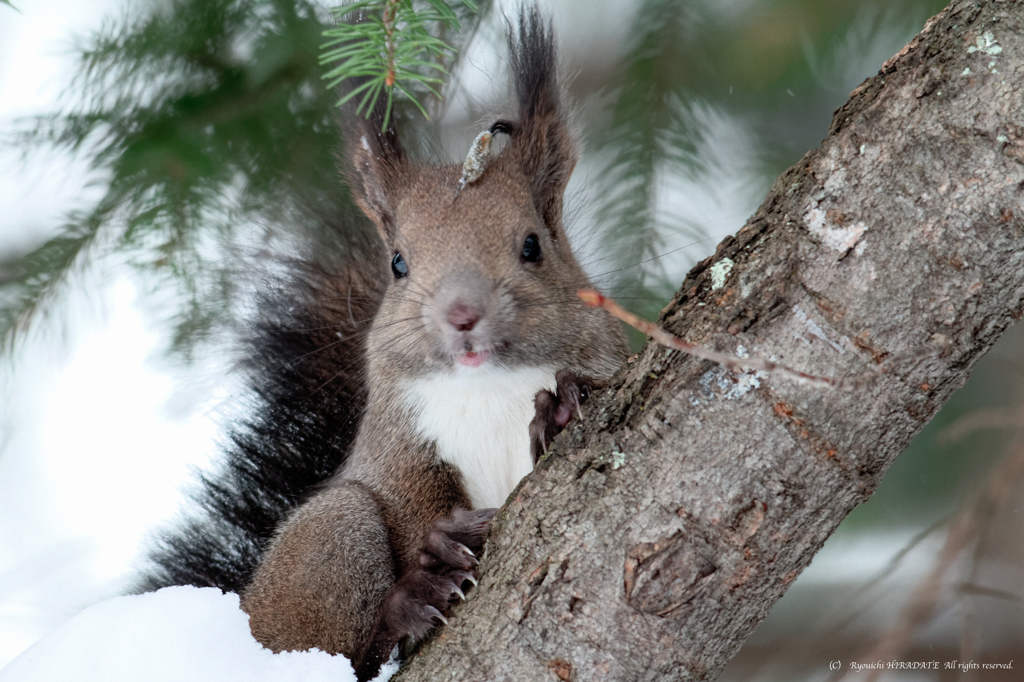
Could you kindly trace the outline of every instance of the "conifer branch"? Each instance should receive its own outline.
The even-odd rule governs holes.
[[[346,93],[338,102],[338,107],[358,97],[357,113],[369,115],[382,90],[386,89],[388,102],[384,125],[388,125],[395,89],[406,95],[429,121],[429,115],[417,96],[417,90],[440,98],[439,88],[448,72],[446,65],[455,55],[457,49],[428,30],[428,24],[435,23],[456,31],[462,29],[457,15],[445,0],[428,0],[424,3],[415,3],[411,0],[361,0],[333,10],[339,21],[337,26],[323,32],[328,41],[322,48],[320,64],[336,66],[324,74],[329,90],[352,78],[360,78],[364,81]],[[460,0],[473,13],[477,8],[474,0]]]

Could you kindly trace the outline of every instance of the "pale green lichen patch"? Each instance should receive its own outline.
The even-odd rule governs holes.
[[[976,38],[976,43],[968,48],[969,53],[981,52],[990,55],[997,55],[1002,52],[1002,48],[999,44],[991,31],[987,31]]]
[[[625,453],[618,451],[612,451],[611,456],[611,465],[613,470],[617,470],[622,467],[625,463],[626,457]]]
[[[741,373],[735,373],[723,367],[715,367],[704,374],[699,380],[700,392],[703,396],[704,400],[697,396],[691,397],[691,405],[698,406],[705,400],[709,403],[717,397],[727,400],[737,400],[753,390],[761,387],[765,373],[760,371],[745,371]],[[748,357],[748,353],[743,346],[738,346],[736,355],[743,358]]]
[[[712,281],[712,291],[717,290],[724,286],[726,280],[735,262],[728,258],[724,258],[714,264],[710,269],[710,273]]]

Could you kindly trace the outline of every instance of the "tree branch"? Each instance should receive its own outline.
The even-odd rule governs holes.
[[[404,671],[402,680],[713,680],[849,511],[869,497],[896,456],[964,381],[974,363],[1024,310],[1024,122],[1019,85],[1024,79],[1024,3],[955,0],[836,113],[828,139],[777,180],[765,202],[742,230],[690,273],[660,322],[668,331],[709,349],[767,359],[820,376],[855,376],[874,370],[889,357],[929,345],[936,351],[894,363],[876,379],[847,392],[766,376],[734,375],[723,367],[650,344],[621,372],[607,391],[595,395],[496,519],[478,587],[448,625]]]

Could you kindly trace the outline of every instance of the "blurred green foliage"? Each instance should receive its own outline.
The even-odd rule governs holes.
[[[337,96],[324,85],[319,53],[329,21],[326,10],[308,0],[176,0],[126,12],[79,42],[77,71],[68,91],[67,109],[32,120],[12,137],[26,155],[45,144],[86,156],[105,195],[92,209],[70,214],[58,234],[34,250],[1,263],[0,334],[7,345],[36,315],[50,307],[69,278],[95,261],[120,258],[140,268],[151,288],[177,287],[182,308],[173,312],[175,335],[171,348],[186,358],[213,329],[236,318],[241,295],[237,285],[238,257],[280,231],[307,241],[329,241],[315,221],[304,220],[303,205],[325,201],[338,205],[323,210],[344,212],[350,203],[334,166],[339,139],[335,105]],[[472,36],[476,22],[466,22],[467,30],[455,37],[455,45]]]

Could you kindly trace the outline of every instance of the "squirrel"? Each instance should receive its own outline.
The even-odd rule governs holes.
[[[199,520],[166,542],[154,557],[160,569],[145,585],[212,584],[239,592],[254,637],[272,651],[317,649],[350,657],[359,680],[372,679],[398,643],[419,641],[443,620],[448,607],[475,580],[474,573],[493,515],[595,386],[612,376],[629,352],[619,323],[579,300],[574,292],[591,284],[573,255],[563,227],[563,193],[578,156],[578,144],[560,103],[552,28],[533,7],[525,7],[508,39],[518,112],[514,120],[498,120],[478,139],[465,165],[420,165],[407,158],[392,119],[385,127],[386,95],[375,103],[371,117],[346,116],[345,172],[356,203],[375,226],[383,246],[359,243],[353,249],[358,271],[339,277],[315,267],[294,284],[300,303],[265,328],[263,346],[280,353],[284,363],[262,390],[266,404],[258,419],[236,434],[227,477],[205,480],[208,514],[227,518],[211,536]],[[289,361],[328,346],[332,349],[311,371]],[[510,138],[494,159],[486,159],[490,136],[499,133]],[[328,396],[312,387],[333,381],[349,386]],[[304,488],[314,492],[289,511]],[[338,465],[333,475],[308,470]]]

